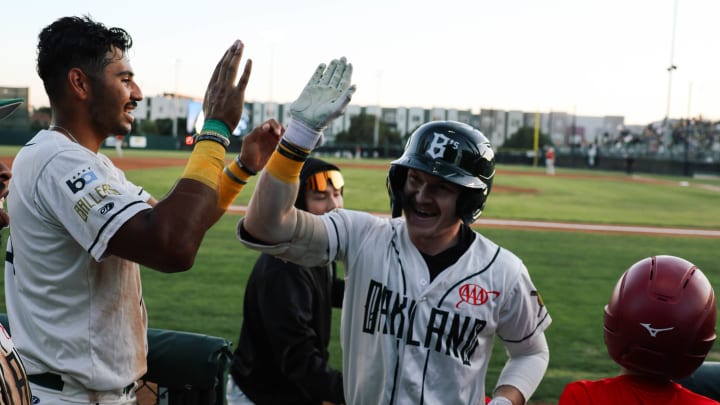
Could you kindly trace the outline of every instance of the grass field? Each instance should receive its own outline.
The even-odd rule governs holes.
[[[553,318],[553,323],[547,332],[551,353],[549,370],[531,403],[555,402],[567,381],[583,378],[593,379],[616,374],[618,368],[607,356],[602,338],[602,311],[617,278],[629,265],[646,256],[657,254],[671,254],[687,258],[704,270],[717,289],[720,284],[720,269],[717,264],[718,239],[708,238],[508,229],[479,227],[477,230],[515,253],[524,260]],[[677,177],[657,177],[629,178],[624,174],[564,170],[559,168],[555,177],[544,176],[541,168],[499,166],[493,190],[482,218],[539,220],[720,229],[720,180],[699,180]],[[167,275],[143,268],[144,297],[147,303],[151,327],[189,331],[224,337],[236,343],[240,327],[244,285],[257,254],[242,247],[235,237],[235,227],[239,216],[227,214],[208,232],[193,269],[186,273]],[[329,159],[338,163],[346,178],[345,207],[376,212],[388,212],[388,202],[384,184],[387,162],[374,162],[375,168],[351,167],[358,162]],[[168,191],[182,171],[181,167],[127,171],[128,177],[161,198]],[[338,343],[339,311],[335,311],[331,357],[334,366],[340,367],[342,354]],[[496,345],[486,385],[493,385],[504,360],[500,345]],[[237,200],[236,204],[246,204],[254,185],[252,181]],[[717,346],[710,355],[711,359],[720,360],[720,350]],[[136,151],[125,151],[126,156],[141,153]],[[4,311],[4,297],[0,302],[0,311]]]

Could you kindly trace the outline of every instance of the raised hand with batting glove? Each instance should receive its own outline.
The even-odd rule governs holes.
[[[323,131],[332,120],[342,115],[356,90],[356,86],[351,84],[353,68],[345,57],[332,60],[328,65],[322,64],[318,66],[298,97],[291,105],[291,120],[275,151],[268,161],[265,171],[270,176],[261,176],[257,185],[267,182],[279,181],[291,187],[273,187],[273,195],[256,199],[256,203],[249,206],[249,211],[262,204],[269,204],[280,211],[288,211],[292,213],[268,220],[254,221],[260,216],[252,216],[245,225],[251,234],[263,235],[264,241],[270,243],[290,240],[296,225],[293,203],[298,191],[298,182],[301,168],[312,150],[323,143]]]
[[[292,118],[288,127],[286,139],[294,145],[309,151],[323,143],[323,131],[332,120],[343,114],[357,87],[350,84],[353,67],[347,62],[346,57],[330,61],[330,65],[320,64],[317,68],[298,98],[290,105],[290,113]]]

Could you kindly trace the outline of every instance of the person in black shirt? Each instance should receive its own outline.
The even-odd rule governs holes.
[[[243,322],[237,347],[234,353],[226,392],[228,405],[253,404],[296,405],[343,404],[344,400],[341,371],[330,368],[328,362],[332,307],[341,307],[344,290],[344,280],[336,278],[335,262],[328,266],[306,268],[263,253],[255,264],[246,286],[243,311]],[[308,158],[300,173],[300,188],[294,205],[299,209],[320,215],[343,206],[343,178],[337,166],[314,158]]]

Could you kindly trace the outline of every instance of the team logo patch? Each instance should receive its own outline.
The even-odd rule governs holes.
[[[65,183],[74,195],[81,191],[87,186],[91,185],[93,182],[98,180],[97,176],[90,166],[87,167],[83,167],[77,170],[70,178],[65,181]]]
[[[75,203],[74,208],[75,211],[84,222],[86,222],[92,209],[102,203],[106,199],[112,196],[120,196],[122,193],[109,184],[103,183],[88,189],[86,193]],[[114,208],[114,204],[111,200],[96,211],[102,215],[105,214]]]
[[[675,327],[661,328],[653,328],[650,323],[640,323],[640,325],[644,327],[650,334],[651,337],[657,337],[658,332],[663,332],[673,330],[674,328]]]
[[[459,300],[454,307],[458,308],[464,302],[474,306],[485,305],[491,298],[494,299],[500,296],[500,292],[496,291],[488,291],[482,287],[476,284],[462,284],[458,290]]]
[[[433,133],[433,139],[431,143],[426,150],[426,154],[434,159],[443,158],[447,147],[454,149],[458,149],[460,143],[448,137],[441,133]]]
[[[532,291],[530,295],[536,297],[537,303],[539,307],[537,315],[538,318],[542,315],[544,307],[545,307],[543,298],[539,292],[540,291],[535,290],[533,291]]]
[[[103,215],[109,212],[114,208],[114,204],[113,202],[109,202],[103,206],[98,210],[99,214]]]

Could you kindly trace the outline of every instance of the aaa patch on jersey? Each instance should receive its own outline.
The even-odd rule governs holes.
[[[454,307],[459,308],[462,303],[466,303],[475,306],[483,305],[488,302],[489,299],[494,299],[500,296],[500,292],[496,291],[488,291],[481,286],[480,285],[468,283],[460,286],[458,290],[459,300]]]

